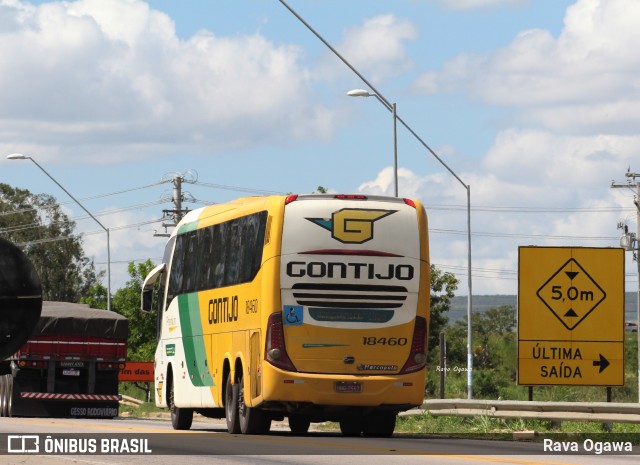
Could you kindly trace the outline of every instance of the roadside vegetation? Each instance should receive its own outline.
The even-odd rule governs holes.
[[[517,386],[516,371],[517,355],[516,310],[511,306],[504,306],[472,314],[474,368],[473,373],[473,398],[481,399],[528,400],[528,386]],[[444,329],[446,340],[446,363],[445,398],[467,398],[467,345],[467,317]],[[592,402],[607,402],[607,392],[605,387],[566,386],[535,386],[533,390],[533,399],[537,401]],[[634,403],[638,401],[637,365],[637,333],[626,332],[625,337],[625,386],[612,388],[612,402],[625,402]],[[431,348],[427,376],[426,398],[438,398],[440,391],[440,372],[443,368],[440,362],[440,348],[438,344]]]

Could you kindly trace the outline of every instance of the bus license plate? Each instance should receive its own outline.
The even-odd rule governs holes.
[[[362,383],[358,382],[348,382],[340,381],[335,383],[335,388],[336,392],[343,393],[358,393],[362,392]]]
[[[63,375],[66,376],[80,376],[80,370],[76,369],[68,368],[64,369],[63,370]]]

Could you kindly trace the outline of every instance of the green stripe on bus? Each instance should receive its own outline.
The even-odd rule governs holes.
[[[215,384],[209,372],[208,367],[202,327],[200,319],[200,312],[197,292],[190,294],[183,294],[178,296],[178,303],[180,320],[182,331],[182,337],[187,367],[191,381],[194,386],[214,386]]]
[[[181,234],[195,230],[196,230],[199,222],[198,220],[181,225],[177,232],[177,234]]]

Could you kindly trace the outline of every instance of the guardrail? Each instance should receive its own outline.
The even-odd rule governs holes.
[[[458,399],[425,399],[421,409],[435,416],[462,416],[469,417],[484,415],[491,417],[508,419],[521,418],[555,421],[589,421],[611,423],[640,423],[640,404],[597,402],[554,402]],[[420,411],[413,410],[412,414]]]

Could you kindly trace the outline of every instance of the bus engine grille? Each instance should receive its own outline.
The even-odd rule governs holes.
[[[331,284],[299,283],[293,285],[293,295],[298,305],[311,307],[342,308],[391,309],[400,308],[407,297],[407,289],[402,286]]]

